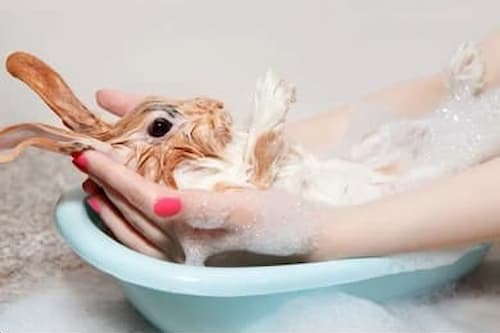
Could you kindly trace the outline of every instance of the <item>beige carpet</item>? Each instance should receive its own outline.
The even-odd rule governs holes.
[[[59,277],[64,272],[81,269],[85,266],[63,243],[56,231],[52,218],[52,212],[59,195],[71,184],[75,184],[81,177],[73,169],[69,159],[36,150],[32,150],[14,163],[0,166],[0,255],[1,259],[0,264],[0,300],[19,294],[24,293],[31,284]]]
[[[110,278],[88,266],[73,253],[58,234],[53,221],[53,209],[60,195],[64,190],[79,184],[83,177],[79,172],[74,169],[69,159],[58,155],[32,149],[15,162],[7,165],[0,165],[0,332],[65,332],[69,330],[77,332],[91,332],[97,329],[109,332],[147,332],[151,330],[149,326],[125,300],[117,286],[111,282]],[[94,318],[86,328],[85,317]],[[59,312],[65,315],[51,315]]]

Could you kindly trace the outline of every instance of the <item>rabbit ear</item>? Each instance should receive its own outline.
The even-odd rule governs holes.
[[[21,52],[17,52],[10,55],[6,62],[6,67],[10,74],[24,82],[41,97],[44,101],[59,117],[68,128],[76,132],[89,135],[98,139],[102,139],[109,130],[111,126],[94,115],[81,103],[61,77],[53,69],[36,57],[27,53]]]
[[[27,147],[32,146],[60,153],[67,154],[85,149],[90,148],[92,140],[91,138],[47,125],[26,123],[28,124],[20,124],[8,127],[0,131],[0,163],[4,163],[9,162],[17,158]]]

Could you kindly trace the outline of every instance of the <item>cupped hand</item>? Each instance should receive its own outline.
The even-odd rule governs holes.
[[[173,191],[162,185],[147,180],[132,170],[115,162],[103,154],[95,151],[86,151],[74,157],[74,163],[91,178],[82,185],[89,195],[88,204],[96,212],[118,240],[127,246],[142,253],[162,259],[193,264],[203,264],[206,258],[212,255],[229,251],[246,251],[275,256],[306,255],[313,250],[319,223],[323,221],[326,207],[306,201],[299,197],[280,190],[259,191],[255,190],[245,190],[222,192],[214,192],[199,190]],[[141,100],[143,96],[134,96],[107,90],[98,92],[97,99],[100,106],[117,115],[122,115],[131,110]]]

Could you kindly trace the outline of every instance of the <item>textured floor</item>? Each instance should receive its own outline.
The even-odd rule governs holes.
[[[83,267],[81,262],[62,242],[56,231],[52,218],[52,210],[60,194],[69,184],[77,182],[81,176],[71,168],[70,160],[55,155],[33,150],[14,163],[6,165],[0,165],[0,258],[0,287],[2,291],[0,300],[13,295],[25,292],[31,283],[41,282],[60,276],[62,272],[77,270]]]
[[[69,159],[53,154],[36,150],[31,150],[14,163],[0,166],[0,332],[65,332],[69,330],[77,332],[89,332],[99,330],[110,332],[147,332],[151,329],[125,300],[117,286],[106,276],[94,270],[79,259],[64,243],[56,230],[52,215],[55,204],[63,191],[81,181],[82,177],[72,166]],[[93,318],[86,327],[83,321],[79,323],[86,316]],[[65,312],[61,317],[53,316],[54,311]],[[24,320],[28,314],[31,320]]]
[[[58,234],[53,221],[53,209],[61,193],[70,187],[77,185],[83,177],[72,166],[69,159],[58,155],[36,150],[30,150],[14,163],[0,166],[0,268],[0,302],[4,302],[16,297],[24,295],[40,284],[50,284],[54,280],[62,279],[69,273],[75,272],[86,273],[91,271],[64,243]]]

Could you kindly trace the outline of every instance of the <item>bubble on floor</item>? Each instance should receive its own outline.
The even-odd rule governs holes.
[[[389,301],[382,303],[342,293],[331,292],[298,297],[288,302],[272,315],[257,322],[245,328],[244,332],[279,332],[283,333],[300,332],[424,332],[484,332],[495,332],[496,328],[495,318],[489,315],[488,307],[494,306],[494,300],[486,298],[482,299],[467,298],[456,300],[452,290],[440,296],[425,299],[415,298]],[[483,315],[480,322],[470,321],[471,313],[474,309]]]

